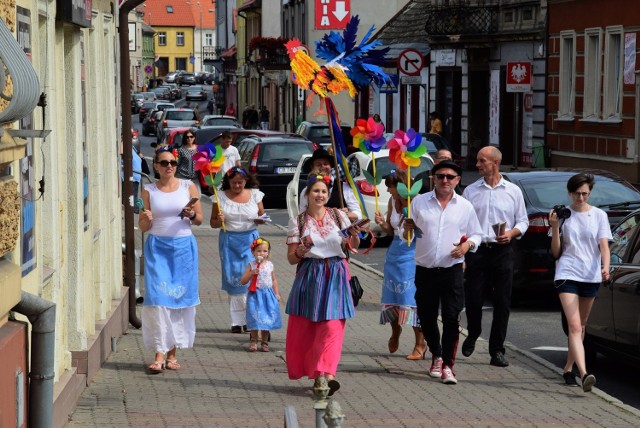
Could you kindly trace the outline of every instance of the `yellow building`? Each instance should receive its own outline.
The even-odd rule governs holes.
[[[161,77],[172,71],[181,70],[193,72],[196,55],[194,41],[195,22],[192,9],[196,3],[185,0],[170,0],[161,2],[145,2],[144,19],[146,23],[154,28],[156,32],[154,41],[156,58],[156,76]]]

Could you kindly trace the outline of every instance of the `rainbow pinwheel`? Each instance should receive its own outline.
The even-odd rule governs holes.
[[[421,162],[421,158],[427,151],[425,146],[421,145],[422,136],[412,128],[406,131],[396,130],[392,139],[387,143],[390,150],[389,157],[397,166],[401,170],[407,170],[407,184],[399,183],[397,187],[398,194],[402,197],[408,199],[408,205],[407,218],[410,218],[411,212],[411,198],[417,195],[422,186],[422,180],[417,181],[411,186],[411,175],[410,170],[412,166],[415,167],[419,166]],[[408,245],[411,245],[411,235],[408,236]]]
[[[376,212],[379,212],[378,201],[378,195],[377,186],[381,183],[382,178],[378,176],[376,169],[375,158],[375,153],[379,151],[387,141],[383,136],[384,130],[384,126],[380,123],[375,122],[371,116],[367,120],[359,118],[356,122],[356,126],[351,129],[350,133],[353,137],[353,146],[356,147],[366,154],[371,154],[373,171],[373,175],[369,174],[366,170],[362,171],[367,181],[374,186],[374,192]]]
[[[222,180],[222,173],[221,168],[225,159],[222,148],[211,143],[206,143],[206,144],[198,146],[198,152],[192,156],[194,163],[194,169],[202,173],[206,183],[213,189],[216,204],[220,207],[217,191],[217,188],[220,184]],[[224,221],[222,223],[222,229],[226,231]]]

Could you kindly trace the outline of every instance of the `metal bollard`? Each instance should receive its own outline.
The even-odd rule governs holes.
[[[284,420],[284,427],[287,428],[299,428],[298,420],[296,412],[295,407],[291,405],[287,405],[286,407],[285,405]]]
[[[342,412],[341,407],[337,401],[331,399],[328,404],[325,410],[324,414],[323,419],[326,424],[328,428],[337,428],[341,427],[343,422],[344,422],[345,416]]]

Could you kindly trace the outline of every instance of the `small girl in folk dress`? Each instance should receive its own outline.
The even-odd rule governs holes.
[[[270,243],[262,238],[258,238],[251,244],[251,250],[255,258],[247,267],[239,282],[246,283],[251,280],[248,292],[246,307],[246,314],[247,328],[250,332],[250,344],[248,352],[257,352],[258,330],[261,330],[261,352],[270,352],[268,341],[270,337],[270,330],[281,328],[281,319],[279,303],[281,297],[279,293],[273,265],[268,259],[270,251]]]

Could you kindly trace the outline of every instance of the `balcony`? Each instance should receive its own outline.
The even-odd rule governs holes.
[[[285,70],[290,68],[289,58],[284,44],[287,40],[281,37],[276,38],[270,37],[262,37],[258,36],[252,38],[249,44],[249,49],[257,66],[265,70]]]
[[[425,30],[430,38],[436,38],[454,36],[484,36],[493,34],[497,32],[499,27],[499,6],[471,6],[460,5],[456,6],[428,6],[426,13],[426,21]]]

